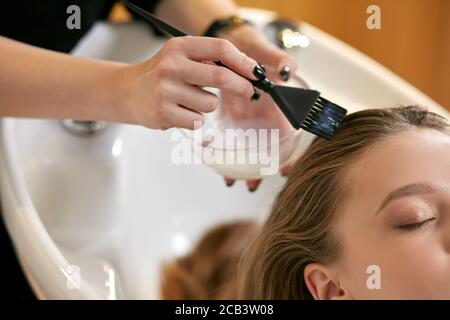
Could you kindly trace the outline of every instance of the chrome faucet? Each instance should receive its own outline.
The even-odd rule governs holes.
[[[103,130],[107,125],[107,123],[103,121],[88,121],[78,120],[66,119],[61,121],[62,125],[66,129],[70,132],[79,135],[93,135],[93,134]]]

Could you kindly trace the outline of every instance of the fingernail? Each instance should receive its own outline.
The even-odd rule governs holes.
[[[281,168],[280,169],[280,174],[284,177],[288,176],[290,172],[292,169],[292,164],[287,164],[289,165],[286,165]]]
[[[290,71],[291,71],[289,67],[288,66],[285,66],[281,69],[280,74],[280,75],[283,81],[288,81],[290,77]]]
[[[263,70],[264,74],[266,73],[266,69],[263,64],[262,64],[258,62],[258,66]]]
[[[247,181],[247,186],[249,191],[252,192],[256,191],[261,182],[260,180],[250,180],[252,181]]]
[[[254,88],[254,92],[252,96],[251,97],[251,101],[255,101],[259,99],[261,95],[259,91],[255,86]]]
[[[235,182],[235,180],[225,178],[226,186],[231,187]]]
[[[265,78],[265,69],[259,65],[255,66],[253,70],[253,74],[254,74],[256,78],[260,80]]]

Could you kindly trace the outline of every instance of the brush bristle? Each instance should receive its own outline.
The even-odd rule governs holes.
[[[319,97],[303,122],[301,126],[303,129],[326,139],[331,139],[337,129],[340,125],[344,118],[347,112],[347,110],[321,97]]]

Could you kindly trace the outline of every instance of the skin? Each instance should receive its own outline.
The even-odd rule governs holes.
[[[278,71],[287,66],[293,74],[296,71],[297,65],[294,59],[283,51],[267,41],[266,37],[262,33],[252,26],[248,25],[243,25],[237,28],[227,29],[218,34],[220,37],[228,40],[235,45],[238,49],[265,66],[269,70],[275,70],[267,74],[272,81],[279,82],[283,81]],[[196,5],[190,5],[185,7],[181,14],[174,19],[173,12],[177,12],[180,6],[183,2],[179,0],[165,0],[159,6],[157,14],[168,21],[186,26],[191,34],[199,34],[208,27],[211,21],[211,17],[221,18],[230,16],[237,13],[238,9],[233,2],[228,0],[223,1],[194,0]],[[231,113],[239,120],[250,118],[268,117],[272,119],[276,118],[280,120],[280,130],[291,130],[291,125],[279,112],[278,107],[276,107],[268,96],[264,94],[259,101],[249,102],[247,96],[244,97],[236,95],[226,91],[222,91],[221,101],[223,110],[228,108],[227,112]],[[262,180],[250,180],[246,181],[249,191],[256,191]],[[287,175],[291,169],[291,163],[279,169],[282,175]],[[236,181],[233,179],[225,177],[225,181],[228,186],[232,186]]]
[[[252,72],[257,61],[277,69],[287,66],[294,72],[296,68],[295,61],[286,53],[269,43],[261,32],[250,26],[242,26],[237,28],[223,31],[220,35],[223,39],[196,37],[170,39],[156,55],[141,63],[128,64],[77,57],[35,47],[5,38],[0,36],[0,116],[50,118],[56,119],[101,120],[142,125],[154,129],[165,129],[176,127],[192,129],[195,121],[202,121],[205,113],[212,112],[217,106],[218,98],[201,87],[214,87],[222,90],[225,95],[240,97],[247,106],[251,104],[250,98],[253,94],[253,87],[247,79],[255,79]],[[164,0],[157,6],[155,14],[193,35],[201,35],[214,20],[237,14],[239,9],[232,0],[211,1],[207,0]],[[237,73],[209,63],[219,60]],[[255,182],[248,182],[250,188],[256,187]]]
[[[336,222],[333,231],[340,240],[342,253],[336,262],[330,265],[315,263],[308,265],[305,270],[305,279],[308,287],[315,299],[450,299],[450,136],[435,130],[414,128],[387,138],[370,147],[350,165],[344,174],[344,188],[346,195],[342,205],[336,216]],[[368,289],[366,282],[370,275],[366,271],[369,265],[376,265],[380,267],[381,289]]]

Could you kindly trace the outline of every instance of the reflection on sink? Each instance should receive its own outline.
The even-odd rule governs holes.
[[[278,176],[268,177],[256,193],[248,193],[242,184],[227,189],[220,176],[200,165],[176,165],[170,160],[173,143],[171,139],[172,131],[154,131],[141,127],[127,125],[109,124],[107,129],[91,137],[76,136],[65,131],[59,121],[4,118],[1,123],[0,151],[2,155],[1,172],[1,190],[4,219],[12,238],[21,263],[36,293],[43,298],[98,298],[105,299],[128,298],[158,298],[160,263],[186,252],[197,238],[211,225],[238,218],[265,218],[275,196],[285,180]],[[447,114],[440,106],[386,69],[349,47],[308,24],[301,24],[301,30],[310,38],[311,46],[296,53],[302,75],[311,86],[320,90],[324,96],[353,111],[367,107],[382,107],[413,103],[427,106],[432,110]],[[152,38],[147,27],[141,24],[109,25],[100,22],[76,49],[74,54],[130,62],[142,61],[153,54],[161,45],[161,40]],[[247,9],[244,14],[261,23],[272,18],[270,13]]]

